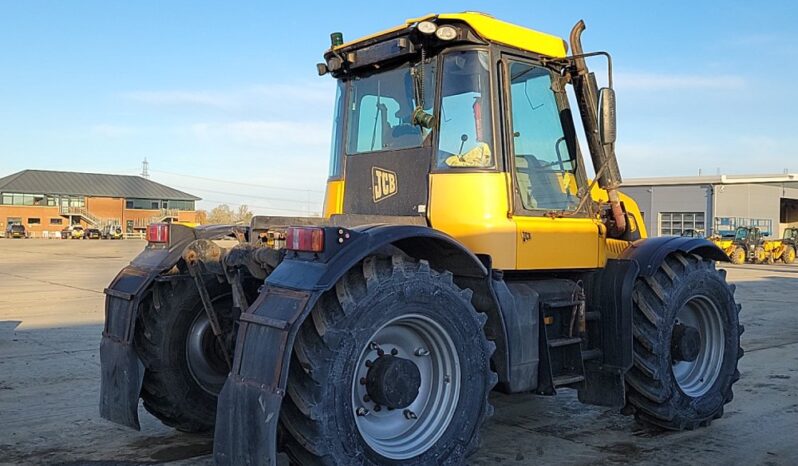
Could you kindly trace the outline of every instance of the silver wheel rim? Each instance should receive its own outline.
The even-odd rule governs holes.
[[[701,295],[693,297],[687,301],[677,314],[675,324],[679,323],[695,328],[699,333],[701,342],[699,352],[694,361],[673,361],[672,370],[678,385],[682,392],[693,398],[703,395],[709,391],[716,381],[721,371],[725,349],[725,335],[722,317],[716,305],[707,297]]]
[[[186,343],[186,356],[188,368],[193,378],[202,389],[208,393],[215,396],[219,393],[227,377],[227,371],[225,363],[208,318],[203,311],[194,320],[188,332]]]
[[[375,332],[359,356],[352,382],[352,411],[359,434],[375,452],[389,459],[402,460],[418,456],[433,446],[446,430],[457,408],[461,386],[461,368],[456,348],[451,338],[441,325],[426,316],[409,314],[391,320]],[[384,407],[377,411],[374,403],[363,401],[368,392],[360,380],[368,374],[367,360],[374,361],[378,356],[377,348],[383,351],[412,361],[418,368],[421,375],[421,383],[417,398],[406,408],[390,410]]]

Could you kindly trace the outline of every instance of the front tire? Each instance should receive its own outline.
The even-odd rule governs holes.
[[[730,255],[730,259],[732,263],[738,265],[746,263],[746,254],[745,250],[741,247],[735,247]]]
[[[664,428],[675,430],[691,429],[709,424],[712,420],[722,416],[724,405],[733,399],[732,386],[739,378],[738,359],[744,354],[740,344],[740,335],[743,330],[738,318],[740,307],[734,300],[734,288],[725,282],[725,270],[716,270],[714,261],[679,252],[668,255],[653,276],[638,279],[633,294],[635,312],[633,318],[634,344],[634,365],[626,375],[627,391],[627,412],[633,412],[638,420]]]
[[[488,361],[496,345],[487,341],[483,331],[486,316],[477,312],[470,301],[471,291],[457,288],[450,272],[439,273],[431,269],[426,261],[417,262],[402,256],[370,257],[340,280],[336,287],[321,298],[297,335],[285,399],[280,416],[282,447],[294,463],[305,465],[372,464],[459,464],[478,447],[480,427],[492,411],[487,397],[497,378]]]

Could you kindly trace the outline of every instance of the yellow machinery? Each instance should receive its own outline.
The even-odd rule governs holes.
[[[277,451],[283,451],[297,464],[461,464],[478,446],[479,428],[491,413],[488,392],[552,394],[573,388],[584,403],[621,408],[641,421],[674,430],[704,426],[721,416],[739,374],[739,306],[715,261],[729,258],[705,238],[647,238],[638,205],[618,191],[622,179],[615,155],[615,97],[609,65],[607,87],[599,90],[585,60],[594,56],[610,62],[605,52],[584,53],[581,45],[582,21],[572,29],[569,42],[477,12],[416,17],[388,30],[346,44],[337,32],[317,71],[337,81],[333,139],[323,218],[254,217],[249,227],[152,224],[147,231],[148,247],[108,286],[102,356],[101,416],[137,428],[139,403],[167,424],[186,431],[215,430],[214,455],[219,464],[275,464]],[[581,118],[594,175],[590,175],[576,137],[573,112]],[[227,250],[212,240],[227,235],[239,242]],[[569,107],[569,92],[578,108]]]
[[[773,263],[779,260],[789,265],[795,261],[796,253],[795,229],[785,229],[784,239],[769,240],[757,227],[738,227],[733,237],[727,237],[713,236],[710,240],[730,257],[732,263],[741,264],[748,262],[755,263]]]

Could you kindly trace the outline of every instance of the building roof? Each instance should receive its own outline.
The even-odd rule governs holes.
[[[798,188],[798,174],[794,173],[783,173],[781,174],[740,175],[685,176],[681,177],[661,177],[633,178],[624,180],[623,187],[637,186],[698,185],[744,184],[770,184],[785,185]]]
[[[200,200],[200,198],[138,176],[40,170],[24,170],[0,179],[0,192],[57,195],[73,195],[95,197],[111,197],[168,200]]]

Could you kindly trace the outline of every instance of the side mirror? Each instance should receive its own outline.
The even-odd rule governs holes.
[[[616,140],[616,102],[614,89],[609,88],[602,88],[599,92],[599,134],[602,145],[614,144]]]

